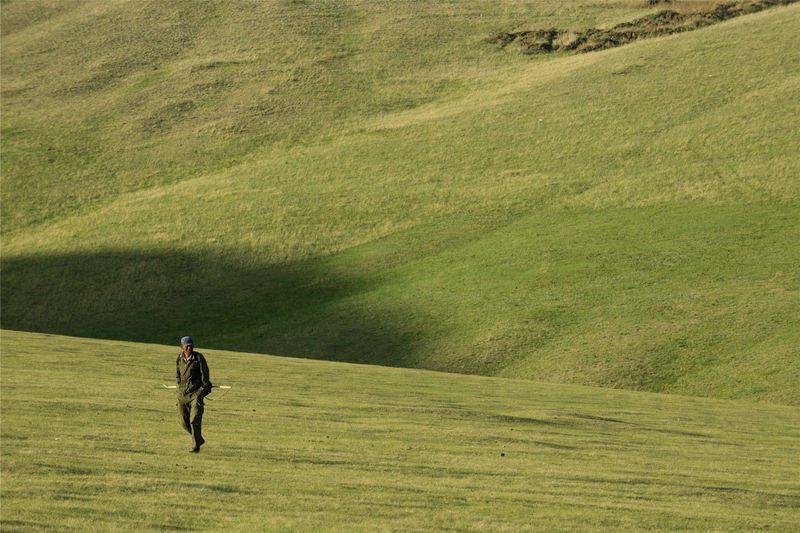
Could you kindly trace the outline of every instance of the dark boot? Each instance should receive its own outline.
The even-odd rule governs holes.
[[[204,438],[202,437],[201,426],[200,424],[192,424],[192,434],[195,442],[194,447],[191,452],[195,453],[199,453],[201,447],[205,442]]]

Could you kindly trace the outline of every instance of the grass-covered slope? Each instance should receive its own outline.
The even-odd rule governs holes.
[[[598,2],[589,7],[566,2],[498,3],[333,3],[189,4],[154,2],[52,4],[50,12],[12,1],[3,5],[3,194],[2,322],[8,328],[169,343],[188,330],[207,346],[699,395],[799,403],[800,238],[798,69],[800,8],[779,7],[700,30],[589,54],[529,58],[484,42],[492,32],[551,26],[562,28],[611,26],[649,12],[644,3]]]
[[[244,155],[273,147],[279,152],[341,134],[343,128],[359,125],[365,118],[411,108],[472,86],[519,58],[505,57],[482,42],[491,31],[519,24],[595,25],[647,11],[617,0],[605,0],[590,8],[566,5],[559,1],[475,2],[465,7],[462,2],[312,2],[276,1],[252,2],[70,1],[4,1],[2,23],[4,163],[8,181],[2,218],[4,231],[98,207],[119,194],[207,175],[217,168],[234,166]]]
[[[2,331],[0,384],[2,388],[2,513],[0,523],[4,531],[39,529],[279,529],[283,530],[468,529],[595,529],[730,530],[793,529],[800,519],[800,413],[790,407],[436,373],[205,350],[215,383],[232,385],[231,391],[215,391],[207,402],[204,430],[208,442],[200,455],[188,454],[189,441],[178,425],[172,392],[159,387],[173,377],[175,347]]]

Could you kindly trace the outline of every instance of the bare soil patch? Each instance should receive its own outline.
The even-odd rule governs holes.
[[[792,4],[800,0],[745,0],[743,1],[719,3],[702,10],[686,11],[664,10],[627,22],[618,24],[609,29],[593,28],[576,31],[554,28],[527,30],[516,32],[501,32],[492,35],[486,40],[504,48],[515,41],[524,54],[537,54],[561,51],[571,51],[583,53],[621,46],[640,39],[655,37],[688,31],[708,26],[739,16],[758,12],[775,6]],[[669,0],[648,0],[648,4],[669,3]]]

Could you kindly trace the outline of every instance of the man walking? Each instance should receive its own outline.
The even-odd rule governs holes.
[[[176,360],[177,400],[177,407],[183,428],[193,436],[194,446],[190,451],[198,454],[205,441],[202,436],[201,424],[204,407],[204,397],[211,393],[212,387],[208,366],[204,357],[201,353],[194,351],[194,343],[192,337],[186,336],[181,339],[181,353]]]

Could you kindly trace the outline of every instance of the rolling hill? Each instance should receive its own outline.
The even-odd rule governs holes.
[[[233,386],[208,398],[203,431],[208,441],[199,455],[185,453],[190,443],[178,425],[173,392],[159,387],[174,377],[175,347],[2,331],[0,337],[1,360],[2,524],[4,531],[39,529],[369,530],[390,529],[528,530],[533,529],[792,530],[800,513],[800,486],[796,475],[800,450],[800,413],[793,407],[480,377],[204,350],[215,382]]]
[[[800,404],[800,247],[800,118],[798,62],[800,7],[777,7],[700,29],[595,52],[527,55],[486,42],[494,33],[542,28],[609,28],[663,8],[642,2],[366,2],[16,2],[2,2],[2,327],[10,329],[171,344],[187,332],[214,348],[713,397]]]

